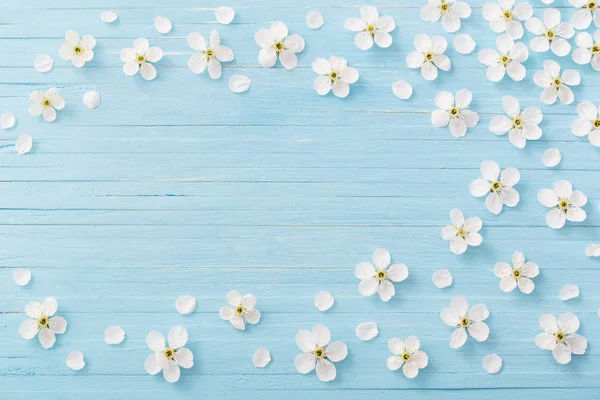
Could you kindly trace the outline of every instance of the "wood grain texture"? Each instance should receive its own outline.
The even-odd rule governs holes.
[[[451,49],[453,35],[419,18],[420,0],[384,0],[373,3],[398,23],[392,47],[361,52],[353,43],[353,33],[343,30],[343,20],[358,13],[359,4],[345,0],[221,1],[104,0],[66,1],[26,0],[0,4],[0,112],[15,112],[18,125],[0,136],[0,349],[0,399],[146,399],[371,399],[473,399],[490,398],[594,399],[600,396],[599,262],[584,256],[585,245],[599,240],[599,150],[569,132],[577,104],[544,106],[532,78],[551,54],[530,54],[525,81],[490,83],[477,59],[477,50],[494,46],[495,36],[481,16],[482,0],[472,1],[473,13],[460,30],[473,35],[479,47],[466,57]],[[335,339],[347,342],[350,356],[338,365],[338,379],[326,384],[296,372],[293,362],[297,352],[295,333],[319,323],[327,324]],[[151,329],[165,332],[176,323],[187,327],[196,364],[173,386],[144,372],[145,336]],[[564,367],[533,343],[541,313],[574,311],[589,342],[587,353]],[[494,217],[468,190],[468,184],[479,176],[479,162],[488,159],[520,169],[520,204]],[[394,261],[407,263],[410,277],[396,286],[397,295],[388,303],[359,295],[353,266],[369,259],[376,246],[390,250]],[[515,94],[523,107],[537,105],[544,112],[543,137],[520,150],[488,131],[489,120],[502,112],[501,97]],[[438,316],[456,294],[489,306],[491,338],[482,344],[470,340],[459,351],[448,348],[451,331]],[[306,46],[294,71],[259,68],[254,33],[277,19],[305,38]],[[587,221],[555,231],[545,226],[545,209],[536,199],[537,191],[565,178],[589,197]],[[69,326],[51,350],[43,350],[37,341],[21,340],[18,330],[26,303],[54,295]],[[455,92],[463,87],[473,91],[472,109],[480,114],[480,123],[459,141],[429,123],[438,90]],[[216,28],[236,56],[217,81],[190,73],[186,61],[192,53],[184,38],[194,30],[206,35]],[[440,34],[449,41],[452,70],[427,83],[404,63],[416,33]],[[361,73],[348,98],[319,97],[312,88],[312,60],[333,55],[343,56]],[[461,256],[452,255],[439,233],[453,207],[483,218],[483,244]],[[516,249],[541,266],[534,294],[502,293],[491,270],[497,261],[508,261]],[[414,381],[386,369],[387,339],[417,335],[429,357],[429,365]],[[165,57],[157,64],[158,78],[151,82],[122,74],[119,53],[139,36],[164,49]],[[241,333],[217,317],[228,290],[256,294],[262,322]],[[95,59],[80,70],[57,56],[67,29],[96,36]],[[28,116],[29,93],[57,86],[68,104],[53,124]],[[577,68],[583,83],[574,89],[576,100],[599,101],[598,71],[574,64],[569,56],[557,60],[563,68]],[[173,305],[180,294],[196,295],[199,307],[191,316],[180,316]],[[226,88],[229,77],[240,72],[253,80],[251,91],[235,95]],[[360,342],[354,333],[356,325],[373,319],[381,334],[370,342]],[[505,364],[499,375],[489,375],[480,367],[483,355],[499,353]],[[110,346],[102,341],[105,327],[117,324],[128,334],[122,345]],[[441,291],[431,284],[432,273],[441,267],[451,270],[455,284]],[[327,289],[336,297],[333,309],[321,314],[313,305],[313,295]],[[392,95],[391,84],[402,78],[414,86],[414,97],[404,102]],[[221,5],[234,6],[237,15],[230,26],[217,25],[212,11]],[[258,347],[269,347],[274,361],[265,369],[254,369],[250,359]],[[540,156],[548,147],[559,147],[564,159],[556,169],[544,168]],[[50,53],[56,62],[53,71],[43,75],[31,68],[35,55]],[[81,372],[70,371],[64,361],[71,350],[83,351],[87,365]],[[18,157],[12,146],[21,133],[34,136],[32,153]],[[16,267],[30,268],[34,280],[25,288],[16,287],[10,275]],[[580,285],[580,298],[563,303],[557,293],[567,282]],[[100,107],[91,112],[80,101],[87,90],[97,90],[103,98]],[[306,13],[321,10],[326,24],[316,32],[305,27]],[[152,23],[157,15],[170,18],[175,28],[167,35],[158,35]],[[116,10],[120,19],[115,24],[103,24],[98,15],[104,9]],[[574,9],[564,0],[553,3],[568,21]],[[534,16],[541,17],[546,6],[533,0]]]

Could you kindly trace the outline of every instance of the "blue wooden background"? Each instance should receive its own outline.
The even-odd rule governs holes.
[[[424,0],[382,0],[374,3],[383,15],[392,15],[398,25],[391,48],[360,51],[342,24],[347,17],[358,16],[360,3],[344,0],[231,1],[155,0],[25,0],[0,4],[0,112],[14,111],[19,121],[15,129],[1,132],[0,181],[0,399],[44,399],[290,399],[323,398],[348,399],[503,398],[588,399],[600,397],[599,261],[584,256],[585,245],[599,241],[599,150],[569,132],[578,100],[599,101],[600,75],[589,66],[577,66],[568,56],[558,60],[562,67],[577,68],[583,77],[581,86],[574,88],[576,104],[543,106],[532,77],[551,53],[531,55],[524,82],[490,83],[477,59],[477,50],[494,46],[496,36],[481,15],[482,0],[472,1],[473,14],[458,33],[469,33],[479,44],[475,52],[464,57],[449,47],[453,70],[428,83],[404,64],[416,33],[442,34],[450,43],[454,35],[418,17]],[[334,339],[347,342],[350,356],[338,365],[338,379],[326,384],[295,371],[295,332],[319,323],[329,326]],[[146,335],[153,328],[165,333],[176,323],[187,327],[196,364],[173,385],[145,373]],[[589,339],[588,352],[563,366],[533,343],[541,313],[573,311],[582,321],[581,333]],[[468,190],[469,183],[480,176],[479,163],[487,158],[520,169],[520,204],[494,217]],[[543,137],[520,150],[488,131],[490,117],[502,113],[501,96],[515,94],[523,107],[537,105],[544,112]],[[394,261],[406,263],[411,276],[396,286],[397,295],[388,303],[359,295],[353,266],[369,259],[376,246],[390,250]],[[491,312],[489,341],[453,350],[447,345],[452,331],[438,316],[454,295],[466,295],[470,303],[484,302]],[[537,190],[565,178],[589,197],[587,221],[555,231],[545,226],[546,209],[536,199]],[[254,33],[279,19],[307,42],[295,70],[259,68]],[[50,351],[18,335],[26,303],[54,295],[69,327]],[[473,91],[472,109],[480,113],[480,124],[458,140],[429,122],[438,90],[455,92],[463,87]],[[207,35],[216,28],[236,56],[217,82],[190,72],[186,63],[192,52],[184,39],[193,30]],[[361,73],[348,98],[319,97],[313,89],[312,60],[340,55]],[[452,255],[439,233],[453,207],[483,218],[483,244],[461,256]],[[541,266],[534,294],[502,293],[491,270],[497,261],[508,261],[516,249]],[[413,381],[385,367],[388,338],[417,335],[429,357],[429,366]],[[123,75],[119,53],[140,36],[165,50],[155,82]],[[217,317],[228,290],[256,294],[263,317],[259,324],[241,333]],[[95,59],[80,70],[57,56],[67,29],[96,36]],[[67,103],[53,124],[28,115],[29,93],[57,86]],[[173,307],[177,295],[192,294],[199,300],[196,313],[181,317]],[[381,335],[369,342],[360,342],[354,332],[357,323],[376,321]],[[253,80],[251,91],[235,95],[226,87],[230,75],[245,74]],[[128,336],[120,346],[109,346],[102,341],[105,327],[121,324]],[[505,361],[501,373],[489,376],[480,366],[483,355],[497,352]],[[440,291],[430,282],[433,271],[447,267],[454,275],[454,286]],[[335,296],[335,307],[322,314],[313,306],[313,296],[322,289]],[[540,156],[547,147],[559,147],[563,162],[554,170],[543,167]],[[217,25],[213,12],[220,5],[234,6],[237,15],[230,26]],[[55,69],[44,75],[31,68],[35,55],[47,53],[55,59]],[[415,92],[409,101],[396,99],[391,84],[400,78],[411,82]],[[273,360],[266,369],[255,369],[250,360],[258,347],[270,348]],[[71,350],[82,350],[87,366],[77,373],[67,368],[64,361]],[[21,133],[34,136],[32,153],[19,157],[12,146]],[[10,276],[16,267],[30,268],[34,277],[28,287],[17,287]],[[581,297],[565,303],[558,299],[559,288],[568,283],[580,285]],[[80,102],[87,90],[98,90],[103,104],[92,112]],[[304,24],[307,12],[321,10],[326,24],[313,32]],[[152,23],[157,15],[170,18],[175,28],[167,35],[158,35]],[[107,25],[98,18],[102,10],[115,10],[120,20]],[[568,21],[574,9],[564,0],[554,2]],[[541,18],[546,5],[533,0],[534,15]]]

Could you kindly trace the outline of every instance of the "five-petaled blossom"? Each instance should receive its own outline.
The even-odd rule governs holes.
[[[65,60],[70,60],[75,67],[83,67],[85,63],[92,60],[94,56],[93,48],[96,46],[96,39],[91,35],[86,35],[80,39],[79,34],[72,30],[68,30],[65,35],[65,43],[59,48],[59,56]]]
[[[312,70],[319,75],[314,81],[313,87],[318,94],[323,96],[332,91],[335,96],[342,98],[348,96],[350,89],[350,84],[355,83],[359,77],[359,73],[357,69],[347,66],[346,60],[340,57],[332,56],[327,60],[321,57],[312,63]]]
[[[515,5],[515,0],[498,0],[498,3],[490,2],[484,4],[482,12],[484,17],[489,23],[491,30],[497,33],[501,33],[505,32],[510,35],[514,40],[519,39],[523,36],[524,30],[520,21],[526,21],[533,16],[533,9],[531,5],[527,3],[519,3]]]
[[[582,137],[587,135],[590,143],[596,147],[600,147],[600,110],[589,101],[582,101],[577,107],[577,112],[580,118],[573,121],[572,126],[572,133],[577,136]]]
[[[462,254],[467,250],[468,246],[478,246],[482,243],[483,237],[478,233],[482,226],[482,220],[478,217],[470,217],[466,219],[463,214],[459,209],[453,209],[450,213],[450,217],[452,224],[444,227],[441,231],[441,235],[444,240],[450,241],[450,249],[453,254]]]
[[[558,96],[562,103],[566,105],[571,104],[574,100],[574,95],[569,86],[576,86],[580,84],[581,80],[580,74],[576,70],[570,69],[565,70],[561,76],[560,72],[561,66],[553,60],[546,60],[543,64],[544,70],[538,71],[534,74],[534,81],[537,86],[544,88],[540,96],[541,101],[545,104],[549,105],[555,103]]]
[[[539,19],[535,17],[530,19],[526,22],[526,26],[529,31],[537,36],[530,41],[530,48],[536,52],[545,52],[551,49],[554,54],[561,57],[566,55],[571,51],[571,46],[567,40],[573,37],[574,33],[573,27],[568,22],[561,22],[561,14],[558,9],[550,8],[545,11],[543,18],[543,22]]]
[[[31,103],[29,109],[29,114],[32,116],[38,116],[43,114],[44,121],[51,122],[55,120],[57,115],[55,110],[62,110],[65,105],[64,99],[60,96],[57,88],[50,88],[43,94],[39,91],[35,91],[31,93],[30,98]]]
[[[449,125],[450,132],[454,138],[458,138],[464,136],[468,128],[476,126],[479,120],[479,114],[468,109],[472,99],[472,93],[466,89],[462,89],[457,92],[455,98],[450,92],[444,91],[440,91],[436,96],[434,102],[439,109],[432,112],[431,117],[432,124],[437,127],[444,127]]]
[[[582,65],[590,63],[593,69],[600,72],[600,30],[597,30],[593,36],[587,32],[579,32],[575,38],[575,43],[577,44],[578,48],[573,51],[572,58],[575,63]]]
[[[133,44],[133,48],[123,48],[120,55],[121,61],[125,62],[123,69],[124,73],[128,76],[133,76],[139,71],[143,79],[149,81],[155,79],[157,73],[155,67],[151,64],[159,61],[163,56],[163,52],[161,48],[154,46],[149,48],[149,43],[147,39],[143,38],[137,38]]]
[[[283,67],[288,70],[294,69],[298,63],[298,58],[295,54],[303,51],[305,44],[304,40],[300,35],[294,34],[288,36],[288,28],[282,21],[277,21],[272,23],[269,29],[261,28],[255,35],[255,41],[257,45],[261,47],[258,58],[261,66],[268,68],[272,67],[276,64],[278,57]]]
[[[451,336],[450,343],[450,347],[455,349],[461,347],[466,343],[467,337],[467,332],[477,341],[482,342],[488,339],[489,333],[489,327],[483,321],[489,317],[489,312],[487,308],[484,304],[477,304],[470,308],[465,297],[461,296],[454,296],[451,301],[450,308],[445,308],[440,312],[440,316],[443,322],[452,327],[456,328]]]
[[[460,19],[467,18],[471,15],[471,7],[465,2],[450,0],[428,0],[427,4],[421,8],[420,15],[423,20],[427,22],[437,22],[441,17],[443,29],[451,33],[459,30],[461,26],[461,22]]]
[[[477,57],[481,63],[487,66],[486,75],[489,80],[493,82],[499,82],[507,72],[509,77],[515,81],[521,81],[526,75],[526,68],[521,64],[528,59],[529,53],[527,47],[522,43],[515,43],[513,39],[507,34],[502,34],[496,38],[496,44],[498,51],[487,48],[480,51]]]
[[[62,334],[66,331],[67,323],[63,317],[58,316],[54,316],[57,311],[57,302],[55,298],[50,297],[45,299],[42,303],[37,302],[33,302],[26,305],[25,310],[26,315],[30,318],[22,322],[19,328],[20,335],[25,339],[32,339],[37,335],[39,341],[44,349],[48,349],[52,347],[56,340],[55,334]]]
[[[436,36],[430,37],[425,34],[417,34],[414,39],[414,45],[417,50],[408,54],[406,58],[407,66],[411,68],[420,68],[423,78],[427,80],[435,80],[438,75],[437,67],[445,71],[449,71],[451,67],[451,62],[449,58],[443,54],[446,50],[447,46],[447,42],[442,36]]]
[[[392,36],[388,33],[395,29],[396,25],[394,19],[389,16],[380,16],[378,10],[373,6],[367,5],[360,8],[361,19],[352,17],[347,19],[344,24],[345,29],[354,32],[359,32],[355,35],[354,42],[359,49],[364,50],[370,49],[374,43],[383,48],[389,47],[392,43]]]
[[[600,28],[600,5],[598,0],[569,0],[569,2],[572,6],[578,8],[582,9],[577,11],[572,15],[571,23],[575,29],[582,30],[587,29],[590,25],[593,20],[596,27]]]
[[[487,160],[480,163],[480,168],[483,178],[479,178],[471,182],[469,189],[471,194],[476,197],[481,197],[487,195],[485,202],[486,208],[495,215],[499,214],[502,210],[504,205],[509,207],[513,207],[517,205],[520,199],[518,192],[512,187],[520,181],[519,171],[513,167],[506,168],[501,172],[498,164],[494,161]]]
[[[554,358],[559,364],[568,364],[571,360],[571,354],[582,355],[586,352],[587,342],[586,338],[576,333],[580,325],[579,319],[573,313],[565,313],[560,315],[558,321],[553,314],[545,314],[540,317],[539,321],[540,327],[545,331],[536,336],[535,342],[538,347],[545,350],[551,350]]]
[[[389,301],[395,294],[395,289],[392,282],[400,282],[404,280],[408,277],[408,270],[406,264],[396,264],[390,265],[391,261],[390,253],[387,250],[378,248],[373,253],[372,259],[374,263],[366,262],[362,262],[356,265],[355,272],[355,276],[362,281],[358,286],[358,291],[364,296],[370,296],[378,293],[381,300],[385,302]]]
[[[538,191],[537,197],[539,202],[543,205],[552,209],[546,215],[546,222],[548,226],[554,229],[561,229],[565,224],[566,220],[573,222],[583,222],[586,218],[586,213],[581,207],[587,203],[587,198],[583,192],[579,191],[573,191],[571,183],[565,180],[559,180],[554,183],[553,190],[549,189],[542,189]]]
[[[428,363],[428,357],[426,353],[419,350],[420,344],[418,338],[411,336],[404,341],[398,338],[393,338],[389,340],[388,347],[393,356],[388,357],[386,364],[389,370],[397,370],[401,368],[404,374],[407,378],[414,378],[418,375],[419,369],[422,369],[426,367]]]
[[[194,364],[192,351],[184,347],[188,339],[188,334],[186,328],[179,326],[174,326],[169,330],[168,337],[168,347],[166,346],[165,339],[161,333],[157,331],[150,331],[146,337],[147,346],[154,352],[147,357],[144,365],[146,372],[152,375],[157,375],[162,369],[165,380],[170,383],[178,382],[180,375],[180,368],[190,369]]]
[[[531,279],[539,275],[539,268],[537,264],[530,262],[525,263],[525,257],[523,253],[518,251],[513,254],[512,258],[513,268],[506,262],[497,262],[493,271],[495,276],[501,279],[499,285],[500,289],[504,292],[510,292],[514,290],[517,285],[522,293],[529,294],[534,290],[535,286]]]
[[[319,380],[326,382],[334,380],[336,376],[336,366],[332,363],[341,361],[345,359],[348,353],[347,347],[345,343],[340,341],[330,343],[331,339],[330,330],[325,326],[320,324],[314,326],[312,331],[304,330],[300,330],[296,336],[296,344],[303,352],[296,357],[294,363],[297,370],[302,374],[306,374],[312,371],[316,368],[316,374]]]
[[[489,130],[496,135],[503,135],[508,132],[509,141],[517,148],[524,148],[527,140],[538,140],[542,135],[542,131],[538,125],[543,120],[543,115],[540,109],[534,106],[525,108],[521,114],[519,101],[514,96],[504,96],[502,99],[503,108],[509,118],[505,116],[494,116],[490,121]]]
[[[246,323],[252,324],[256,324],[260,321],[261,313],[255,308],[257,300],[255,296],[251,294],[247,294],[243,297],[239,292],[232,290],[227,295],[227,302],[232,307],[225,306],[220,308],[219,315],[222,319],[230,322],[232,326],[239,330],[245,330]]]
[[[212,30],[208,43],[205,37],[196,31],[187,36],[187,42],[190,47],[199,52],[192,55],[188,62],[188,66],[191,71],[197,74],[203,73],[207,68],[209,76],[213,79],[219,79],[222,73],[221,62],[230,62],[234,60],[234,55],[231,49],[220,44],[221,40],[217,30]]]

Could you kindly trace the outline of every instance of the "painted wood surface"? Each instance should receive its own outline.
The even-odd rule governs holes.
[[[524,82],[489,82],[475,52],[493,46],[496,37],[481,16],[482,0],[472,1],[473,13],[460,30],[473,35],[479,47],[466,57],[448,47],[453,69],[433,82],[423,81],[418,70],[407,69],[404,60],[417,33],[440,34],[450,42],[454,35],[419,19],[420,0],[384,0],[373,4],[397,21],[392,47],[361,52],[353,43],[353,33],[343,30],[343,20],[358,15],[358,4],[347,0],[219,1],[104,0],[68,1],[25,0],[0,4],[0,112],[13,111],[19,118],[16,128],[1,133],[0,182],[0,399],[90,399],[295,399],[318,398],[353,399],[504,398],[591,399],[600,396],[599,262],[584,256],[585,245],[598,241],[599,150],[569,132],[577,104],[544,106],[531,77],[551,54],[531,54]],[[329,326],[334,339],[347,342],[350,356],[338,365],[338,379],[327,384],[295,372],[296,332],[319,323]],[[196,364],[174,385],[144,373],[145,336],[151,329],[165,332],[176,323],[187,327]],[[563,367],[533,343],[541,313],[569,311],[578,315],[589,344],[587,353]],[[494,216],[468,192],[468,184],[480,176],[479,163],[487,158],[521,170],[519,205]],[[501,97],[514,94],[524,106],[537,105],[544,112],[543,137],[520,150],[488,131],[490,117],[502,113]],[[388,303],[359,295],[353,266],[369,259],[376,246],[389,249],[395,262],[407,263],[410,277],[396,286],[397,295]],[[452,331],[438,316],[454,295],[465,295],[471,303],[484,302],[490,311],[490,340],[453,350],[447,345]],[[307,42],[296,70],[259,68],[253,33],[279,19]],[[545,209],[536,199],[537,191],[565,178],[589,197],[587,221],[555,231],[545,226]],[[20,338],[18,330],[25,304],[54,295],[69,326],[51,350]],[[455,92],[463,87],[473,91],[472,109],[480,114],[480,123],[459,141],[429,123],[438,90]],[[192,53],[184,38],[194,30],[206,35],[216,28],[236,56],[217,82],[189,72],[186,61]],[[361,73],[348,98],[320,97],[312,88],[311,61],[332,55],[342,56]],[[483,244],[461,256],[452,255],[439,233],[453,207],[483,218]],[[491,270],[497,261],[508,261],[516,249],[541,266],[534,294],[502,293]],[[414,381],[386,369],[387,339],[417,335],[430,364]],[[118,54],[138,37],[145,37],[166,52],[153,82],[123,75]],[[219,318],[218,311],[230,289],[257,295],[262,322],[241,333]],[[95,60],[79,70],[57,56],[67,29],[96,36]],[[53,124],[28,116],[29,93],[57,86],[67,103]],[[598,71],[574,64],[568,56],[558,60],[562,67],[578,69],[583,83],[574,89],[576,100],[599,101]],[[253,80],[249,93],[233,94],[226,87],[230,75],[242,72]],[[361,342],[354,334],[356,324],[372,320],[379,325],[380,335],[370,342]],[[198,310],[188,317],[177,314],[173,303],[183,293],[198,299]],[[505,364],[499,375],[489,375],[480,367],[483,355],[499,353]],[[102,341],[105,327],[117,324],[128,334],[122,345],[110,346]],[[212,11],[221,4],[235,7],[236,17],[230,26],[217,25]],[[440,291],[430,281],[438,268],[448,268],[454,276],[454,286]],[[556,169],[544,168],[540,156],[548,147],[559,147],[564,159]],[[43,75],[31,68],[35,55],[50,53],[56,62],[53,71]],[[250,359],[258,347],[269,347],[274,361],[264,370],[253,367]],[[322,314],[313,305],[313,295],[327,289],[335,298],[334,308]],[[414,96],[406,102],[392,94],[391,84],[401,78],[413,84]],[[22,132],[34,136],[32,153],[19,157],[11,146]],[[83,351],[87,365],[81,372],[68,370],[64,360],[71,350]],[[16,267],[30,268],[34,278],[28,287],[17,287],[10,276]],[[558,299],[559,288],[568,283],[580,285],[581,297],[565,303]],[[102,95],[102,106],[91,112],[80,101],[87,90],[96,90]],[[326,24],[313,32],[304,24],[307,12],[321,10]],[[170,18],[175,28],[167,35],[158,35],[152,23],[157,15]],[[103,24],[98,15],[104,9],[117,11],[120,20],[113,24]],[[574,10],[563,0],[554,2],[567,20]],[[546,6],[533,0],[534,15],[540,18]]]

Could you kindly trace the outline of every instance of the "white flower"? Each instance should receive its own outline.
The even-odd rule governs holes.
[[[512,187],[520,181],[519,171],[515,168],[511,167],[505,169],[501,172],[498,164],[494,161],[485,160],[480,165],[481,173],[483,177],[472,181],[469,187],[470,193],[476,197],[481,197],[487,195],[485,202],[486,208],[495,215],[499,214],[502,210],[504,205],[509,207],[513,207],[517,205],[520,199],[517,191]]]
[[[449,58],[443,54],[447,47],[447,42],[442,36],[434,36],[431,38],[425,34],[420,34],[414,37],[414,45],[417,51],[413,51],[407,55],[406,60],[408,67],[413,68],[421,68],[421,73],[424,79],[429,80],[436,80],[438,73],[436,66],[444,71],[449,71],[451,67],[451,62]]]
[[[569,0],[569,3],[573,6],[577,8],[583,8],[577,11],[572,15],[571,22],[574,28],[580,30],[587,29],[590,25],[593,20],[596,27],[600,28],[600,8],[599,4],[597,0]]]
[[[523,27],[520,21],[526,21],[533,16],[533,9],[531,5],[527,3],[520,3],[515,5],[515,0],[498,0],[498,3],[485,3],[482,10],[483,16],[489,23],[490,28],[497,33],[501,33],[505,32],[510,35],[513,39],[520,39],[524,32]]]
[[[554,54],[561,57],[566,55],[571,51],[571,46],[567,40],[573,37],[574,31],[571,25],[566,22],[561,22],[561,14],[558,9],[550,8],[545,11],[543,18],[543,22],[539,19],[535,17],[530,19],[526,22],[527,29],[533,34],[538,36],[530,41],[530,48],[536,52],[545,52],[551,49]]]
[[[580,325],[579,319],[574,315],[570,313],[565,313],[560,315],[558,321],[553,314],[545,314],[540,317],[539,321],[540,327],[545,331],[536,336],[535,342],[538,347],[545,350],[551,350],[554,358],[559,364],[568,364],[571,360],[571,354],[582,355],[586,352],[587,342],[586,338],[575,333],[578,329]]]
[[[20,335],[25,339],[32,339],[37,335],[39,341],[44,349],[48,349],[52,347],[56,341],[55,334],[62,334],[66,331],[67,323],[64,317],[54,316],[57,311],[57,302],[55,298],[50,297],[45,299],[42,303],[37,302],[33,302],[26,305],[25,310],[26,315],[30,318],[22,322],[19,328]]]
[[[471,128],[477,125],[479,118],[478,114],[468,109],[472,99],[472,93],[465,89],[461,89],[456,94],[456,99],[450,92],[444,91],[440,91],[436,96],[434,102],[439,109],[432,112],[431,117],[432,124],[437,127],[444,127],[449,125],[450,132],[454,138],[465,136],[467,128]]]
[[[450,250],[455,254],[462,254],[467,250],[468,246],[479,246],[483,240],[482,236],[478,233],[482,226],[482,220],[478,217],[472,217],[465,219],[463,213],[457,209],[453,209],[450,213],[450,217],[452,224],[444,227],[441,231],[441,235],[444,240],[450,241]]]
[[[537,107],[532,106],[525,109],[521,114],[520,105],[517,99],[512,96],[503,96],[502,101],[504,110],[510,118],[503,116],[494,116],[490,121],[489,130],[496,135],[503,135],[508,132],[509,141],[517,148],[524,148],[527,140],[538,140],[542,135],[542,131],[538,125],[542,121],[543,117],[541,110]]]
[[[173,326],[168,333],[168,348],[165,343],[165,339],[161,333],[157,331],[150,331],[146,337],[146,342],[148,346],[154,353],[150,354],[147,358],[144,365],[146,372],[152,375],[157,375],[162,369],[165,380],[170,383],[178,382],[180,375],[180,367],[187,369],[192,367],[194,363],[192,351],[184,347],[188,339],[188,334],[186,329],[180,326]]]
[[[404,341],[398,338],[392,338],[388,343],[388,347],[393,356],[388,357],[386,364],[389,370],[397,370],[401,368],[404,374],[407,378],[414,378],[418,375],[419,369],[422,369],[426,367],[428,363],[428,357],[426,353],[419,350],[420,344],[418,338],[411,336]]]
[[[86,35],[80,40],[78,33],[72,30],[68,30],[65,35],[65,43],[59,48],[59,56],[65,60],[70,60],[75,67],[83,67],[85,63],[91,61],[94,56],[93,48],[95,47],[96,41],[94,37],[90,35]]]
[[[314,81],[313,87],[319,95],[326,95],[331,90],[336,97],[344,98],[349,94],[350,88],[349,84],[355,83],[359,77],[359,73],[357,69],[347,66],[346,60],[340,57],[330,56],[329,61],[323,58],[318,59],[312,63],[312,70],[319,75]]]
[[[465,2],[450,0],[428,0],[428,4],[422,7],[420,11],[420,15],[423,20],[429,22],[437,22],[441,17],[443,28],[448,32],[455,32],[459,30],[461,26],[460,18],[468,18],[471,14],[471,7]]]
[[[499,82],[504,76],[507,72],[509,77],[515,81],[521,81],[526,75],[526,69],[521,63],[527,60],[529,55],[527,47],[522,43],[516,43],[508,34],[504,34],[497,37],[496,41],[496,45],[499,51],[487,48],[480,51],[478,57],[480,63],[488,66],[486,73],[487,78],[493,82]]]
[[[326,382],[334,380],[336,376],[336,369],[333,362],[338,362],[344,360],[348,353],[346,343],[339,341],[330,344],[331,338],[330,332],[326,326],[320,324],[313,327],[312,331],[304,330],[300,330],[296,336],[296,344],[303,352],[296,357],[294,363],[297,371],[303,374],[307,374],[316,368],[316,374],[319,380]]]
[[[359,32],[355,35],[354,42],[359,49],[364,50],[370,49],[375,42],[380,48],[388,48],[392,43],[392,36],[388,33],[395,29],[396,25],[394,19],[388,16],[380,16],[376,7],[367,5],[360,8],[361,18],[347,18],[344,24],[344,28],[353,32]]]
[[[303,51],[305,43],[302,37],[296,34],[288,35],[288,30],[285,24],[281,20],[273,23],[269,29],[260,29],[255,35],[255,42],[262,48],[259,53],[259,62],[262,67],[270,68],[276,64],[278,56],[280,61],[284,68],[290,70],[296,67],[298,63],[298,58],[295,54]]]
[[[506,262],[498,262],[495,266],[493,271],[495,276],[501,279],[499,285],[502,292],[510,292],[514,290],[517,285],[522,293],[529,294],[534,290],[535,286],[533,282],[530,278],[536,277],[539,273],[538,265],[532,262],[525,263],[525,257],[522,252],[515,252],[512,257],[513,268]]]
[[[260,321],[261,313],[255,308],[257,300],[256,297],[251,294],[247,294],[243,297],[239,292],[232,290],[227,295],[227,301],[231,307],[225,306],[220,308],[219,315],[222,319],[230,322],[232,326],[239,330],[245,330],[245,323],[256,324]]]
[[[572,133],[577,136],[582,137],[587,135],[590,143],[596,147],[600,147],[600,117],[598,108],[589,101],[582,101],[577,107],[577,112],[580,118],[573,121],[572,126]]]
[[[65,102],[63,98],[59,96],[59,92],[57,88],[48,89],[43,95],[41,91],[35,91],[31,93],[30,98],[31,103],[29,109],[29,114],[32,116],[38,116],[43,114],[44,121],[50,122],[54,121],[57,115],[55,110],[61,110],[65,107]]]
[[[395,289],[392,282],[400,282],[404,280],[408,277],[408,270],[405,264],[396,264],[390,265],[391,261],[390,253],[387,250],[378,248],[373,253],[372,259],[374,263],[366,262],[362,262],[356,265],[355,272],[356,277],[361,280],[357,290],[364,296],[369,296],[378,293],[381,300],[385,302],[389,301],[395,294]]]
[[[455,349],[463,346],[467,339],[467,335],[466,330],[477,341],[482,342],[488,339],[489,333],[489,327],[483,321],[489,317],[489,312],[487,308],[484,304],[477,304],[470,308],[465,297],[461,296],[454,296],[451,301],[450,308],[444,308],[440,313],[441,320],[448,325],[456,328],[452,334],[450,341],[450,347]]]
[[[578,48],[573,51],[572,58],[575,63],[582,65],[590,63],[593,69],[600,72],[600,30],[596,30],[593,38],[591,34],[584,32],[579,32],[575,38],[575,43],[577,44]]]
[[[549,105],[555,103],[558,96],[562,103],[566,105],[571,104],[574,100],[574,96],[572,91],[568,86],[576,86],[580,84],[581,79],[580,75],[576,70],[568,69],[564,71],[560,76],[560,65],[556,62],[552,60],[547,60],[543,62],[544,71],[537,71],[534,75],[534,82],[540,87],[544,88],[540,96],[541,101],[545,104]]]
[[[554,183],[553,190],[547,189],[542,189],[538,191],[537,197],[539,202],[544,206],[552,208],[546,215],[546,222],[549,227],[556,229],[562,228],[565,224],[566,220],[573,222],[583,222],[586,218],[586,213],[581,207],[587,203],[587,198],[583,192],[579,191],[573,191],[571,183],[565,180],[559,180]]]
[[[134,41],[133,48],[125,48],[121,50],[120,58],[125,64],[122,69],[127,76],[133,76],[139,71],[143,79],[148,80],[153,80],[156,76],[156,70],[152,63],[158,62],[163,56],[163,51],[158,47],[149,47],[149,43],[147,39],[143,38],[139,38]]]
[[[191,71],[197,74],[204,72],[208,68],[209,76],[213,79],[219,79],[221,76],[221,62],[231,62],[234,58],[234,54],[230,48],[220,45],[221,40],[217,30],[212,30],[208,43],[204,36],[197,32],[191,33],[187,38],[188,46],[199,52],[192,55],[188,62],[188,66]]]

